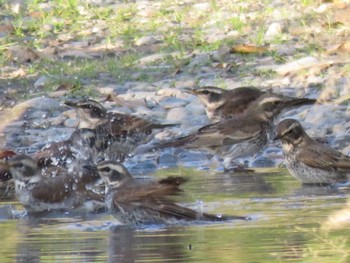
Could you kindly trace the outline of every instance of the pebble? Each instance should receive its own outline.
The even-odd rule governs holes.
[[[282,25],[276,22],[271,24],[270,25],[267,30],[265,34],[265,40],[272,40],[276,37],[280,35],[282,32]]]
[[[145,36],[140,38],[135,41],[135,44],[136,46],[151,45],[158,43],[160,41],[157,38],[151,35],[149,36]]]
[[[188,112],[183,108],[173,108],[169,110],[166,116],[166,120],[170,122],[182,122],[187,118],[188,114]]]
[[[158,159],[157,160],[159,167],[163,168],[167,168],[174,167],[177,165],[178,158],[174,155],[170,153],[161,153]]]
[[[34,86],[36,88],[42,88],[46,86],[44,85],[47,85],[49,81],[49,79],[45,76],[43,76],[41,77],[35,81]]]

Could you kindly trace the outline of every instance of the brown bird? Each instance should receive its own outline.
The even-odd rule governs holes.
[[[96,173],[91,173],[91,171],[84,173],[80,173],[68,172],[67,170],[60,168],[55,169],[51,167],[50,169],[46,170],[46,175],[43,176],[42,171],[38,168],[37,161],[31,157],[26,155],[17,155],[7,161],[8,168],[13,176],[15,183],[15,189],[16,195],[20,203],[25,207],[28,212],[40,212],[54,210],[70,211],[80,209],[94,212],[104,208],[104,196],[97,194],[89,189],[88,185],[96,180]]]
[[[0,152],[0,182],[5,182],[11,179],[12,177],[11,173],[10,172],[8,168],[7,170],[7,166],[4,162],[10,158],[16,155],[17,154],[13,151],[8,149],[1,149]]]
[[[42,149],[34,154],[34,157],[37,161],[39,166],[44,168],[53,165],[58,165],[69,169],[72,165],[76,166],[78,162],[79,163],[91,161],[92,163],[98,159],[99,153],[107,148],[107,141],[103,142],[101,141],[102,137],[98,137],[95,130],[91,129],[83,128],[74,131],[68,140],[63,141],[50,144],[46,146]]]
[[[267,143],[269,134],[272,126],[272,122],[275,116],[280,113],[286,103],[283,96],[271,93],[267,93],[250,105],[245,114],[231,119],[227,119],[220,122],[202,127],[196,132],[184,137],[179,138],[157,145],[151,149],[152,151],[169,147],[182,147],[190,149],[203,149],[218,155],[224,158],[223,165],[226,170],[236,170],[237,163],[233,162],[236,158],[251,156],[260,151]]]
[[[224,119],[236,117],[240,115],[246,111],[250,105],[252,103],[262,96],[268,93],[272,95],[275,94],[270,91],[265,92],[258,89],[254,87],[241,87],[230,90],[220,88],[211,86],[207,86],[197,89],[185,90],[188,92],[197,96],[205,108],[208,118],[213,122],[218,122]],[[313,104],[317,101],[315,99],[303,98],[296,98],[285,96],[277,95],[284,100],[286,104],[284,106],[285,110],[287,108],[312,104]]]
[[[175,222],[178,220],[187,220],[220,221],[237,219],[244,220],[248,218],[237,216],[224,216],[201,213],[188,208],[177,205],[171,199],[172,196],[177,196],[181,191],[178,187],[187,180],[182,177],[170,177],[157,181],[159,182],[143,183],[139,182],[131,176],[127,169],[120,163],[113,161],[105,161],[98,164],[97,167],[87,167],[90,169],[97,169],[99,174],[105,182],[106,186],[106,206],[121,223],[129,225],[152,224],[167,224]]]
[[[153,130],[158,129],[162,129],[175,126],[177,124],[160,124],[149,121],[136,116],[107,111],[100,103],[94,100],[89,99],[76,102],[66,101],[65,104],[76,109],[80,121],[79,128],[84,128],[95,129],[97,132],[97,137],[107,138],[109,145],[108,149],[105,152],[107,153],[108,159],[123,161],[127,155],[131,153],[137,146],[143,143],[147,143],[152,137]],[[105,141],[106,139],[100,139],[101,141]]]
[[[304,130],[302,126],[298,121],[291,119],[285,119],[278,124],[276,128],[276,134],[275,139],[281,139],[284,156],[284,160],[288,169],[293,176],[304,184],[332,184],[338,182],[344,182],[348,180],[350,173],[350,157],[343,154],[326,145],[320,143],[310,138]]]

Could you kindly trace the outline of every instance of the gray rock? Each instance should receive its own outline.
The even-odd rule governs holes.
[[[282,28],[281,24],[275,22],[271,24],[270,25],[265,34],[265,40],[272,40],[276,37],[282,33]]]
[[[60,105],[60,103],[56,100],[51,98],[43,97],[38,97],[31,99],[16,105],[16,106],[12,108],[12,110],[17,111],[25,110],[31,108],[32,108],[43,111],[53,111],[59,109]]]
[[[211,63],[211,59],[209,54],[205,53],[201,53],[203,54],[196,54],[194,58],[193,58],[188,66],[191,68],[199,66],[202,66],[207,65]]]
[[[181,99],[174,97],[165,97],[160,101],[160,105],[164,108],[166,109],[170,109],[183,107],[189,103]]]
[[[165,168],[174,167],[177,165],[177,157],[170,153],[161,153],[158,159],[158,164],[161,168]]]
[[[169,110],[166,117],[166,120],[170,122],[182,122],[188,117],[188,113],[187,113],[186,109],[182,108],[173,108]]]
[[[136,46],[149,45],[155,44],[159,42],[159,41],[155,36],[149,35],[151,36],[144,36],[136,40],[135,43]]]
[[[70,119],[66,119],[64,122],[64,126],[68,128],[74,128],[78,127],[79,123],[79,120],[74,118],[74,119],[72,118],[68,118]]]
[[[38,80],[35,81],[34,86],[36,88],[41,88],[48,84],[49,83],[49,79],[45,76],[40,77]]]
[[[259,157],[252,162],[251,165],[253,167],[275,167],[276,165],[274,161],[266,157],[262,156]]]

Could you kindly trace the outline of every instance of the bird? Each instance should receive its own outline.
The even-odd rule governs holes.
[[[103,161],[94,166],[87,166],[87,169],[97,170],[99,174],[106,184],[106,195],[105,199],[106,205],[109,210],[121,224],[135,226],[151,224],[168,224],[175,223],[179,220],[192,221],[198,220],[203,221],[221,221],[238,219],[245,220],[248,218],[241,216],[227,216],[202,213],[196,211],[176,204],[172,201],[171,197],[178,195],[182,192],[179,186],[188,180],[184,178],[172,176],[156,181],[147,183],[138,181],[132,177],[128,170],[120,162],[112,161]]]
[[[200,101],[205,108],[207,116],[212,122],[218,122],[224,119],[231,118],[235,117],[244,113],[251,104],[259,98],[267,93],[274,94],[270,91],[263,91],[255,87],[239,87],[231,90],[218,88],[213,86],[206,86],[196,89],[185,89],[185,91],[197,96]],[[315,99],[305,98],[296,98],[285,96],[280,95],[285,101],[284,108],[288,108],[292,107],[313,104],[317,101]]]
[[[342,183],[347,181],[350,174],[350,157],[336,150],[309,137],[299,121],[292,119],[284,119],[277,125],[275,130],[276,134],[274,140],[280,140],[282,144],[282,148],[284,157],[284,161],[290,173],[303,184],[329,184]]]
[[[45,176],[39,168],[36,160],[32,156],[19,154],[11,158],[6,162],[7,168],[11,173],[14,179],[15,185],[15,192],[19,201],[29,213],[38,212],[45,212],[55,210],[71,211],[76,210],[81,210],[91,212],[96,212],[104,209],[104,195],[100,195],[90,190],[89,184],[97,180],[96,174],[89,171],[71,172],[60,167],[51,167],[45,171]]]
[[[12,150],[8,149],[0,149],[0,182],[4,182],[9,181],[12,177],[11,173],[10,172],[7,168],[4,162],[10,158],[16,155],[17,153]]]
[[[77,128],[71,135],[67,140],[62,141],[49,144],[44,147],[40,150],[34,153],[33,157],[37,160],[38,164],[41,168],[44,168],[52,165],[61,166],[65,168],[71,168],[72,164],[76,166],[78,162],[86,162],[90,161],[93,162],[99,159],[99,153],[107,148],[107,142],[105,138],[97,135],[97,131],[93,129],[83,128]],[[105,139],[105,141],[101,140]]]
[[[79,128],[84,128],[95,129],[97,132],[97,136],[100,141],[108,141],[108,147],[105,151],[108,159],[123,161],[138,145],[149,142],[152,137],[153,130],[158,129],[162,129],[179,125],[177,124],[160,124],[149,121],[136,116],[112,112],[108,112],[102,104],[92,99],[85,99],[78,101],[66,101],[65,104],[72,107],[76,110],[79,120]]]
[[[244,168],[233,161],[237,158],[251,156],[257,153],[267,144],[274,117],[281,112],[285,105],[285,101],[283,96],[276,94],[267,93],[251,104],[244,114],[230,119],[226,119],[216,123],[207,125],[201,128],[197,131],[189,135],[164,142],[161,142],[154,146],[150,147],[147,151],[154,151],[165,148],[172,147],[183,147],[188,149],[199,150],[203,149],[213,153],[224,158],[223,163],[225,171],[238,171]]]

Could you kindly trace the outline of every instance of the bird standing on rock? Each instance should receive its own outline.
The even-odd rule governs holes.
[[[106,186],[106,206],[121,223],[128,225],[153,224],[167,224],[181,220],[192,221],[196,220],[207,221],[221,221],[237,219],[244,220],[248,218],[239,216],[228,216],[214,215],[205,213],[201,213],[188,208],[177,205],[171,200],[171,196],[175,196],[182,192],[178,187],[188,180],[182,177],[167,177],[156,182],[144,183],[139,182],[131,176],[127,169],[120,163],[113,161],[104,161],[95,166],[88,166],[87,168],[93,170],[97,170],[99,174],[105,182]]]
[[[314,140],[308,136],[299,122],[293,119],[285,119],[278,124],[276,128],[276,133],[275,140],[279,139],[282,143],[282,148],[284,155],[284,160],[288,169],[293,176],[304,184],[331,184],[339,182],[344,182],[348,181],[350,174],[350,157],[343,154],[329,147]]]
[[[213,122],[217,122],[221,121],[225,119],[236,117],[244,113],[249,107],[252,103],[262,96],[268,93],[274,95],[271,91],[263,91],[254,87],[241,87],[230,90],[220,88],[211,86],[207,86],[197,89],[191,89],[186,91],[197,96],[205,108],[208,118]],[[287,108],[313,104],[317,101],[315,99],[303,98],[296,98],[285,96],[279,95],[285,102],[284,108]]]

